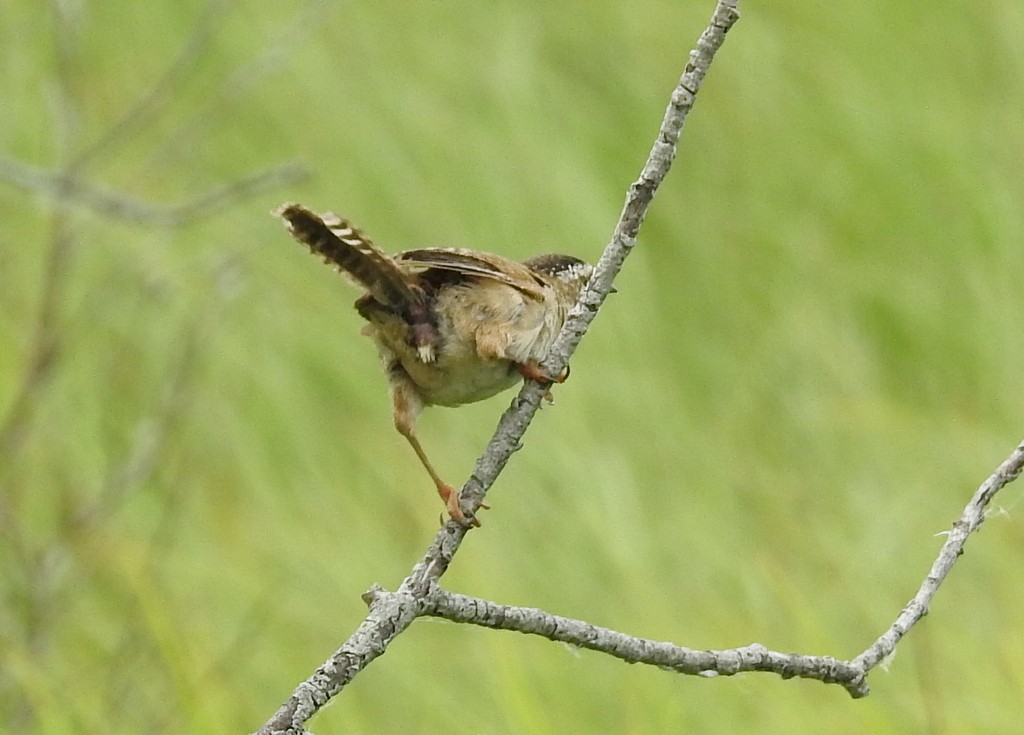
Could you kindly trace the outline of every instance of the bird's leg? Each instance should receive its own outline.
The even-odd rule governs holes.
[[[556,376],[551,376],[541,369],[537,360],[529,359],[524,362],[519,362],[520,355],[510,354],[508,330],[503,323],[500,330],[492,325],[485,324],[478,327],[475,336],[477,353],[483,360],[509,360],[517,371],[526,379],[534,380],[544,384],[562,383],[566,380],[569,374],[568,366]]]
[[[395,380],[393,375],[391,384],[394,409],[394,421],[396,429],[407,439],[420,461],[432,479],[441,498],[445,503],[450,516],[462,525],[480,526],[480,522],[475,517],[465,515],[460,506],[460,494],[456,489],[442,480],[427,457],[415,433],[415,421],[423,407],[423,402],[407,382]]]

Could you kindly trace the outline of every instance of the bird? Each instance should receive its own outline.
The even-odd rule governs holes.
[[[594,270],[591,265],[570,255],[540,254],[520,262],[497,254],[465,248],[433,247],[385,253],[348,220],[329,212],[319,215],[299,204],[286,203],[274,211],[294,239],[341,272],[365,292],[355,301],[355,309],[367,323],[362,330],[376,345],[387,379],[396,430],[406,439],[433,482],[451,518],[463,525],[480,525],[474,514],[462,510],[459,492],[442,479],[427,456],[416,433],[416,421],[425,406],[455,407],[489,398],[523,380],[535,380],[548,385],[565,381],[569,370],[550,376],[540,367]]]

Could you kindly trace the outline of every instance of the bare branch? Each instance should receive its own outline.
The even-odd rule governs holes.
[[[434,587],[427,599],[428,604],[424,614],[457,622],[534,635],[608,654],[630,663],[644,663],[680,673],[708,677],[758,671],[775,673],[785,678],[804,678],[840,684],[854,697],[865,696],[868,692],[864,671],[860,667],[826,656],[808,656],[771,651],[761,644],[754,643],[743,647],[718,651],[690,649],[670,643],[635,637],[583,621],[551,614],[535,608],[504,605],[481,599],[453,593]],[[375,597],[391,594],[374,589]]]
[[[536,608],[507,605],[442,590],[434,578],[427,581],[429,589],[411,588],[409,577],[396,594],[375,585],[362,596],[372,610],[357,633],[343,647],[346,657],[334,656],[339,665],[333,672],[349,682],[359,669],[383,653],[390,640],[419,616],[440,617],[451,621],[534,635],[608,654],[630,663],[644,663],[680,673],[710,678],[748,672],[770,672],[786,678],[804,678],[842,686],[854,699],[868,695],[867,673],[892,651],[905,633],[925,614],[929,602],[963,550],[967,537],[983,523],[985,507],[1002,487],[1019,477],[1024,467],[1024,441],[980,487],[953,528],[922,588],[889,630],[866,651],[849,662],[830,657],[777,652],[757,643],[726,650],[695,650],[670,643],[636,637],[576,619],[561,617]],[[316,712],[316,692],[324,693],[309,680],[300,689],[305,696],[289,714]],[[359,646],[367,646],[368,656],[347,657],[359,653]],[[421,568],[420,579],[430,574]]]
[[[650,202],[672,164],[683,125],[709,67],[726,34],[739,18],[738,0],[719,0],[710,23],[700,38],[673,93],[656,141],[638,180],[631,186],[619,221],[589,283],[570,315],[544,366],[549,374],[558,374],[566,364],[612,287],[612,282],[632,248]],[[376,588],[363,597],[371,604],[370,612],[353,635],[308,679],[300,684],[290,698],[257,732],[261,735],[288,733],[294,735],[305,732],[304,723],[344,688],[361,669],[385,652],[389,643],[427,609],[426,597],[447,568],[469,529],[451,520],[441,528],[427,552],[394,594],[381,596]],[[472,512],[478,509],[485,494],[518,446],[548,388],[529,380],[500,419],[497,429],[462,491],[463,501],[468,501]]]
[[[605,248],[587,287],[570,313],[559,337],[547,355],[542,368],[548,375],[558,375],[563,371],[606,297],[612,291],[612,283],[632,249],[650,203],[674,160],[683,126],[715,54],[724,41],[727,32],[739,18],[738,0],[720,0],[708,25],[691,52],[685,70],[672,94],[656,139],[638,180],[631,185],[611,240]],[[462,491],[462,498],[470,500],[470,511],[475,512],[483,501],[484,496],[512,453],[516,450],[548,387],[528,381],[501,421],[494,437],[477,464],[473,474]]]
[[[998,491],[1007,484],[1018,478],[1024,468],[1024,440],[1014,451],[977,490],[948,534],[939,554],[915,596],[906,606],[891,626],[867,649],[852,661],[868,672],[893,651],[904,635],[927,614],[932,599],[958,559],[962,555],[968,536],[980,527],[984,520],[986,507]]]
[[[451,521],[444,525],[423,557],[394,594],[375,585],[363,596],[371,611],[344,645],[306,681],[259,731],[259,735],[304,733],[304,723],[350,682],[359,671],[385,652],[388,645],[419,616],[441,617],[452,621],[540,636],[608,654],[632,663],[644,663],[691,675],[708,677],[756,671],[773,672],[785,678],[804,678],[840,685],[855,699],[868,695],[867,676],[927,612],[931,600],[963,551],[967,539],[984,521],[986,507],[1001,488],[1018,477],[1024,467],[1024,441],[975,494],[954,526],[920,589],[886,632],[856,658],[846,661],[832,657],[781,653],[756,643],[728,650],[702,651],[633,636],[532,608],[506,605],[445,591],[438,585],[469,529]],[[736,0],[719,2],[711,23],[703,34],[672,97],[656,141],[639,180],[631,186],[620,219],[589,284],[542,367],[550,374],[560,373],[595,316],[632,247],[650,202],[673,161],[681,129],[714,55],[738,17]],[[492,483],[517,448],[540,403],[546,388],[530,381],[523,388],[499,422],[496,432],[464,487],[462,495],[475,513]]]
[[[677,146],[685,120],[691,109],[715,54],[725,40],[725,35],[739,18],[738,0],[720,1],[709,24],[690,53],[689,61],[677,86],[673,91],[656,139],[638,180],[631,185],[611,241],[606,247],[587,288],[574,310],[570,313],[561,338],[550,351],[543,366],[550,375],[558,374],[565,366],[612,287],[612,282],[632,248],[650,203],[669,170],[677,152]]]
[[[889,629],[864,652],[848,662],[831,657],[774,652],[759,644],[717,651],[699,651],[669,643],[640,638],[590,624],[585,621],[557,616],[539,609],[507,605],[446,591],[433,584],[420,614],[491,628],[530,634],[608,654],[631,663],[644,663],[686,674],[708,677],[758,671],[775,673],[785,678],[805,678],[843,686],[853,698],[859,698],[868,695],[867,674],[891,653],[908,630],[926,615],[931,600],[963,551],[968,536],[984,522],[986,507],[1001,488],[1019,477],[1024,467],[1024,445],[1023,441],[979,488],[950,532],[931,570],[918,592]],[[386,604],[400,604],[400,597],[375,586],[363,596],[373,606],[382,607]]]

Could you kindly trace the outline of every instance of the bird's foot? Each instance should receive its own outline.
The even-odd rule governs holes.
[[[439,494],[447,507],[448,513],[451,518],[464,527],[480,527],[481,523],[473,513],[467,513],[462,510],[460,502],[460,492],[451,486],[446,484],[440,484],[437,489]],[[481,502],[480,509],[490,509],[489,505]]]
[[[569,375],[569,366],[565,367],[562,372],[555,376],[551,376],[541,369],[537,362],[532,360],[525,363],[517,363],[517,369],[524,378],[534,380],[541,383],[548,384],[565,382]]]

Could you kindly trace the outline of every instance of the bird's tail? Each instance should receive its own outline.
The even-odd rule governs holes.
[[[400,312],[406,312],[423,301],[423,293],[410,284],[408,276],[389,256],[385,254],[348,221],[332,213],[318,215],[297,204],[286,204],[273,212],[283,220],[291,235],[317,255],[351,277],[357,284],[365,288],[375,300]]]

